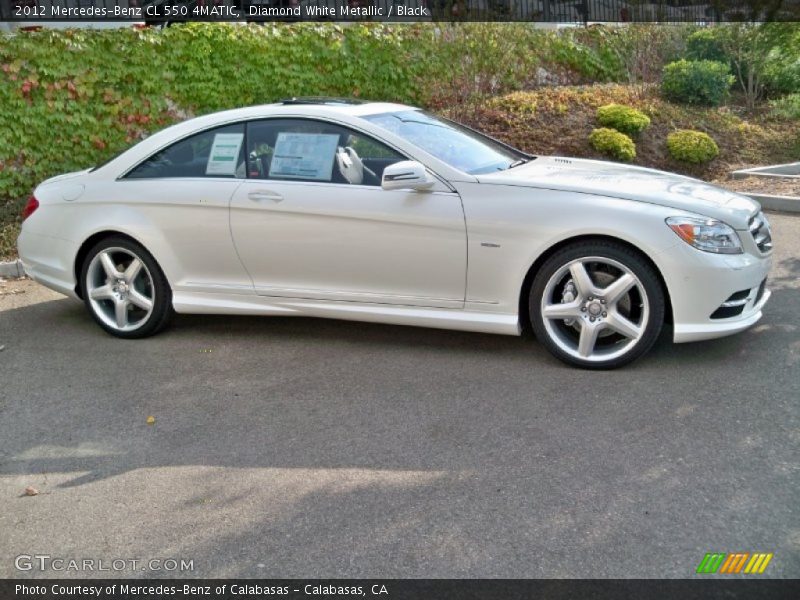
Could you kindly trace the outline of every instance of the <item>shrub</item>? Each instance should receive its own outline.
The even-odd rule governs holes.
[[[800,93],[793,93],[770,102],[772,114],[781,118],[800,120]]]
[[[690,60],[709,60],[718,62],[729,63],[730,59],[725,50],[723,44],[722,36],[724,33],[724,29],[718,28],[706,28],[696,31],[687,37],[686,42],[686,57]]]
[[[630,23],[625,27],[614,27],[615,36],[610,37],[608,44],[622,62],[625,68],[627,82],[639,85],[638,93],[640,97],[646,94],[647,84],[659,81],[664,65],[682,57],[685,49],[685,42],[690,26],[680,25],[667,27]]]
[[[537,108],[537,100],[535,94],[528,92],[515,92],[503,96],[490,98],[487,103],[488,107],[502,110],[517,116],[524,116],[535,115]]]
[[[669,100],[691,104],[699,104],[716,106],[720,104],[727,98],[730,87],[736,79],[730,74],[730,68],[727,64],[710,60],[690,61],[683,59],[666,65],[664,69],[661,88],[664,96]]]
[[[771,60],[765,67],[765,75],[764,73],[765,85],[769,93],[793,93],[800,92],[800,50],[795,57],[782,58],[785,54],[779,55],[781,59]],[[797,43],[800,45],[800,38]]]
[[[697,164],[710,161],[719,155],[719,149],[715,141],[707,133],[691,130],[678,130],[668,135],[667,140],[667,145],[670,155],[677,160]]]
[[[548,70],[563,73],[570,83],[580,83],[590,81],[621,81],[625,79],[625,70],[621,60],[614,48],[616,40],[620,39],[620,35],[615,33],[612,28],[598,27],[586,29],[581,28],[569,29],[557,32],[549,32],[544,41],[544,46],[539,51],[543,56],[543,66]]]
[[[524,23],[509,23],[507,28],[498,27],[496,23],[475,22],[454,24],[439,23],[436,29],[417,25],[416,29],[396,28],[406,48],[415,58],[419,85],[424,91],[420,94],[429,106],[446,106],[467,102],[477,96],[497,94],[532,87],[542,58],[542,51],[531,52],[531,48],[542,49],[547,38],[547,32],[535,29]]]
[[[636,109],[618,104],[612,103],[598,108],[596,113],[597,119],[600,124],[630,135],[634,135],[646,129],[650,124],[650,120],[648,116]]]
[[[589,137],[590,144],[598,151],[611,157],[621,161],[628,162],[632,161],[636,156],[635,145],[632,139],[623,133],[611,128],[599,128],[593,130]]]
[[[800,28],[795,26],[789,39],[782,40],[771,48],[764,67],[764,77],[766,86],[769,92],[786,93],[800,93]]]

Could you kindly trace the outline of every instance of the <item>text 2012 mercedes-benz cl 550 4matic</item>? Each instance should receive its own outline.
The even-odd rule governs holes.
[[[318,98],[307,98],[210,114],[164,129],[98,167],[49,179],[36,188],[26,207],[18,247],[26,272],[41,284],[83,301],[101,328],[124,339],[152,335],[165,326],[173,312],[321,317],[519,335],[528,324],[547,349],[566,363],[589,368],[613,368],[645,354],[668,322],[675,342],[702,340],[739,332],[756,323],[770,294],[764,285],[771,265],[772,242],[769,224],[755,201],[687,177],[609,162],[529,155],[456,123],[405,105]]]

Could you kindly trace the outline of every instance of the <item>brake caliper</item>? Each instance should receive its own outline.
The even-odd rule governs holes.
[[[572,279],[571,279],[566,282],[562,291],[562,303],[569,303],[574,301],[577,295],[577,291]],[[565,325],[571,326],[575,323],[575,319],[570,318],[564,320]]]

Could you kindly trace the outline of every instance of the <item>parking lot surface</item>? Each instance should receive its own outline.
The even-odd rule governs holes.
[[[800,217],[774,214],[775,260],[770,286],[774,294],[759,325],[730,339],[672,346],[666,333],[648,357],[615,372],[583,372],[560,364],[532,339],[312,319],[179,316],[169,331],[144,341],[120,341],[100,331],[80,304],[24,280],[0,283],[0,568],[0,577],[626,577],[691,577],[706,552],[774,552],[765,576],[800,578]],[[185,559],[194,567],[185,571],[126,569],[119,571],[17,570],[15,557],[35,554],[67,559],[124,560]],[[27,497],[28,485],[40,493]]]

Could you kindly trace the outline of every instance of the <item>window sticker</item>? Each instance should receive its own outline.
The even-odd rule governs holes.
[[[206,175],[224,175],[231,176],[236,174],[236,162],[239,155],[244,136],[244,133],[221,133],[215,134],[213,143],[210,151],[206,169]]]
[[[334,160],[339,138],[339,134],[316,134],[280,132],[277,137],[269,171],[271,177],[278,177],[317,180],[322,181],[331,181]]]

